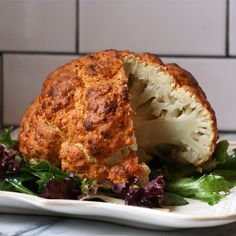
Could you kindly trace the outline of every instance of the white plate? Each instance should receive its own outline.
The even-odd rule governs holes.
[[[150,229],[159,229],[163,230],[175,228],[185,228],[206,227],[222,225],[236,221],[236,187],[230,195],[229,195],[218,204],[214,206],[210,206],[206,203],[196,200],[188,199],[190,204],[174,208],[170,211],[159,209],[151,209],[110,203],[74,200],[52,200],[19,193],[0,191],[0,211],[7,213],[27,214],[46,215],[66,216],[91,219],[116,223]]]
[[[213,206],[209,206],[207,203],[197,200],[187,199],[190,204],[183,206],[173,207],[169,210],[157,209],[150,209],[142,207],[128,206],[123,204],[114,203],[97,202],[73,200],[52,200],[19,193],[0,191],[0,212],[23,214],[49,215],[66,216],[99,220],[133,226],[142,228],[164,230],[176,228],[185,228],[206,227],[217,226],[227,224],[232,222],[236,222],[236,187],[231,190],[231,193],[217,204]],[[230,144],[232,148],[236,148],[236,142],[231,142]]]

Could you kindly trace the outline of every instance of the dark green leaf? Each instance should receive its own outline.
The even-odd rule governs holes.
[[[219,142],[218,142],[216,146],[215,150],[213,154],[213,158],[217,161],[221,163],[226,161],[228,157],[227,151],[229,147],[229,142],[227,140],[223,140]]]
[[[214,158],[217,162],[215,169],[220,170],[236,170],[236,149],[234,149],[230,151],[229,149],[229,145],[228,141],[224,140],[222,141],[220,141],[217,145],[215,151],[213,155]]]
[[[215,169],[220,170],[235,170],[236,172],[236,158],[231,156],[229,156],[227,160],[223,163],[219,163],[217,164]]]
[[[14,187],[10,184],[4,181],[0,181],[0,190],[3,191],[16,191]]]
[[[65,177],[69,175],[67,174],[58,168],[49,163],[45,161],[43,161],[38,164],[34,166],[30,166],[26,165],[23,167],[22,166],[22,170],[23,172],[34,173],[32,174],[39,172],[46,172],[51,173],[57,175],[61,175]]]
[[[32,195],[36,195],[36,194],[27,188],[23,186],[22,181],[22,179],[18,177],[7,177],[6,179],[5,177],[5,182],[6,182],[13,186],[17,192],[19,192]]]
[[[166,206],[177,206],[189,204],[188,201],[181,196],[173,193],[165,192],[164,194],[164,198],[163,205]]]
[[[232,187],[236,186],[236,171],[234,170],[215,170],[213,173],[213,174],[218,175],[223,177],[230,183]]]
[[[33,166],[29,166],[30,170],[32,171],[39,172],[37,171],[42,172],[44,171],[45,172],[50,172],[50,165],[49,163],[45,161],[42,161],[40,162],[36,165]]]

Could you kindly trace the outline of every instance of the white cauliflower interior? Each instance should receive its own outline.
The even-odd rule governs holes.
[[[136,114],[134,122],[135,128],[135,135],[139,149],[144,150],[146,154],[154,155],[158,151],[158,147],[163,144],[170,144],[173,148],[173,157],[176,161],[184,163],[190,163],[196,166],[200,165],[208,160],[211,152],[210,148],[213,137],[213,133],[211,129],[211,120],[207,110],[199,103],[195,96],[184,87],[176,87],[175,80],[168,74],[163,72],[162,68],[157,66],[147,65],[132,58],[126,57],[124,60],[126,73],[129,78],[129,90],[131,98],[131,104]]]

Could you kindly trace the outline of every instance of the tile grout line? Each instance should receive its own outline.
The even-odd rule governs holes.
[[[218,130],[219,134],[236,134],[236,130],[220,130],[222,129]]]
[[[77,55],[77,53],[75,52],[62,52],[46,51],[21,51],[7,50],[3,50],[5,51],[0,51],[0,55],[1,53],[10,54],[22,54],[29,55],[27,54],[32,55],[63,55],[67,56],[66,55],[70,56]]]
[[[76,19],[75,25],[76,29],[75,30],[76,34],[75,39],[76,37],[75,41],[76,45],[75,49],[76,47],[76,54],[80,53],[79,52],[79,0],[76,0],[76,10],[75,8],[76,12],[76,17],[75,21]]]
[[[189,58],[204,59],[232,59],[236,58],[236,56],[226,57],[227,56],[217,55],[184,55],[178,54],[175,55],[171,54],[173,55],[165,54],[160,54],[152,53],[160,57],[164,57],[177,58],[187,58],[185,59]]]
[[[93,52],[80,53],[78,52],[61,52],[43,51],[14,51],[6,50],[4,51],[0,51],[0,55],[3,54],[13,54],[20,55],[18,54],[27,55],[48,55],[69,56],[86,55]],[[190,55],[172,54],[159,54],[152,52],[150,52],[160,57],[181,58],[187,58],[206,59],[236,59],[236,56],[230,56],[214,55],[193,55],[195,54]]]
[[[79,36],[80,32],[79,25],[80,24],[79,21],[79,13],[80,1],[78,0],[76,0],[76,53],[79,54],[80,49],[79,40]]]
[[[229,21],[230,17],[230,1],[228,0],[226,0],[226,22],[225,37],[225,51],[226,57],[229,57],[229,44],[230,46],[229,37],[229,29],[230,19]]]

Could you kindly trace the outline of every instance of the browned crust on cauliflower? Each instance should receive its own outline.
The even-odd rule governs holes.
[[[138,153],[132,152],[130,154],[122,159],[122,161],[115,165],[110,168],[108,178],[114,180],[115,183],[123,183],[127,181],[130,177],[136,176],[140,177],[145,176],[145,173],[143,172],[147,171],[139,164],[139,158],[137,154]],[[141,180],[141,182],[146,182],[142,180]]]
[[[44,83],[41,94],[27,110],[21,122],[19,137],[20,149],[26,161],[32,163],[32,159],[45,160],[56,164],[60,155],[62,168],[67,171],[72,171],[81,177],[98,178],[101,182],[108,177],[109,169],[107,165],[110,156],[133,143],[132,138],[134,134],[134,129],[132,123],[134,114],[129,103],[129,95],[127,85],[128,81],[123,66],[123,61],[118,52],[114,51],[106,51],[84,56],[60,67],[50,74]],[[132,168],[142,169],[141,164],[136,163],[139,168],[135,166],[131,167],[126,173],[127,179]],[[113,175],[112,180],[116,181],[116,177]]]
[[[195,80],[189,73],[174,65],[164,65],[162,61],[156,56],[148,53],[138,54],[126,51],[107,50],[84,56],[58,68],[50,74],[44,82],[41,94],[32,104],[25,113],[20,125],[19,140],[19,148],[27,162],[34,164],[39,160],[44,160],[61,165],[62,169],[69,172],[73,172],[80,177],[96,178],[102,182],[108,179],[118,183],[127,181],[130,176],[134,175],[143,180],[148,173],[139,161],[136,153],[132,152],[127,156],[113,166],[108,165],[110,157],[118,151],[133,144],[134,129],[133,125],[134,113],[130,105],[128,87],[128,79],[125,74],[124,65],[124,57],[132,57],[145,63],[164,67],[166,72],[172,74],[175,80],[177,86],[184,86],[199,99],[199,102],[208,110],[211,115],[212,121],[212,128],[214,131],[214,140],[212,143],[212,150],[214,149],[217,138],[217,132],[214,112],[206,99],[205,95]]]
[[[48,160],[48,157],[50,157],[50,162],[57,164],[59,161],[58,159],[59,149],[62,142],[62,139],[60,135],[57,130],[52,127],[44,121],[38,112],[40,106],[38,97],[35,100],[26,112],[21,122],[20,130],[19,135],[19,147],[25,158],[31,160],[30,163],[35,164],[39,160]]]

